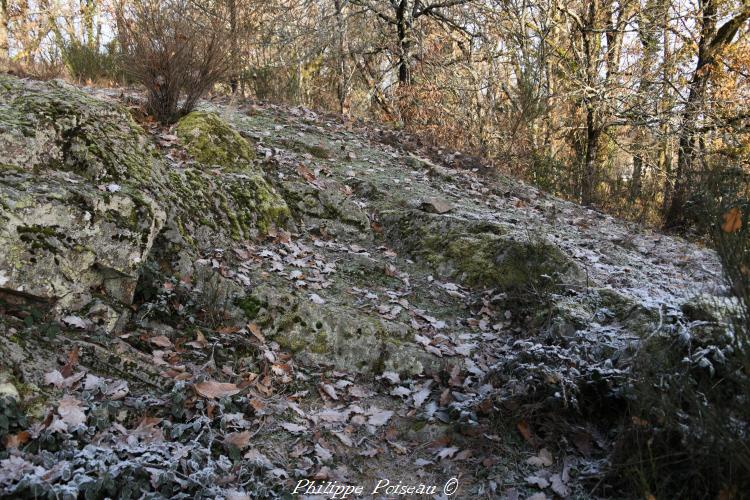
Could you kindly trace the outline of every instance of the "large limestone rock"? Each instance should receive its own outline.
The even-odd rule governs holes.
[[[139,270],[165,220],[165,212],[141,186],[149,182],[159,164],[144,135],[124,110],[103,101],[90,98],[82,92],[61,83],[28,82],[0,76],[0,288],[57,302],[59,308],[78,309],[89,301],[92,291],[98,289],[120,302],[131,302]]]
[[[317,304],[307,301],[276,287],[261,286],[241,302],[249,316],[261,325],[266,333],[284,348],[296,353],[302,361],[315,364],[332,365],[342,370],[348,370],[364,373],[379,373],[385,370],[398,372],[407,376],[436,372],[443,364],[440,359],[429,354],[412,343],[414,331],[407,323],[366,314],[343,302]]]
[[[186,165],[173,164],[166,160],[126,109],[60,82],[35,82],[0,75],[0,289],[41,298],[56,304],[59,311],[82,309],[96,293],[126,304],[131,302],[141,267],[148,260],[153,246],[164,234],[174,243],[169,249],[188,252],[230,245],[232,241],[250,239],[286,222],[290,214],[285,202],[266,181],[250,144],[216,115],[202,112],[189,114],[175,129],[191,159]]]
[[[5,170],[0,175],[0,288],[59,302],[59,307],[76,309],[89,302],[92,289],[99,289],[120,302],[129,303],[132,298],[139,271],[165,218],[165,212],[146,195],[124,191],[112,193],[99,190],[74,174],[54,171],[41,179],[28,173]]]

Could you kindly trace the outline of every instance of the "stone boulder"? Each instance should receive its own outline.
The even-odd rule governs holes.
[[[42,299],[55,304],[58,312],[81,310],[95,294],[122,304],[131,303],[142,265],[151,257],[153,244],[170,240],[170,249],[193,255],[202,250],[231,245],[231,241],[251,239],[287,222],[290,212],[285,202],[267,182],[262,168],[255,162],[253,146],[215,114],[200,112],[188,114],[176,127],[177,137],[191,159],[185,164],[176,164],[160,151],[124,107],[61,82],[38,82],[0,75],[0,290]]]
[[[0,288],[49,300],[62,309],[78,309],[89,301],[92,292],[98,290],[123,303],[131,302],[139,270],[166,218],[165,212],[154,200],[153,194],[141,187],[150,182],[160,164],[145,136],[126,111],[109,103],[91,98],[79,90],[58,82],[47,83],[26,81],[0,76]]]

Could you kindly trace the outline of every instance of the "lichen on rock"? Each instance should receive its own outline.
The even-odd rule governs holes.
[[[4,166],[0,171],[0,218],[4,223],[0,232],[0,268],[4,270],[1,287],[55,301],[60,308],[79,308],[89,299],[91,288],[102,287],[115,300],[128,303],[131,299],[138,272],[166,218],[165,212],[155,201],[154,192],[147,187],[161,165],[151,144],[126,110],[112,103],[93,98],[80,90],[60,82],[45,83],[0,76],[0,161]]]

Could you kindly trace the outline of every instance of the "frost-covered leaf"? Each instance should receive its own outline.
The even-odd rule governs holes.
[[[372,408],[369,413],[368,424],[376,427],[381,426],[387,423],[395,412],[387,410],[383,410],[376,408]]]
[[[69,315],[62,318],[61,321],[68,326],[84,330],[89,328],[92,323],[78,316],[74,315]]]
[[[124,398],[129,394],[129,387],[127,381],[123,380],[113,382],[107,386],[106,394],[111,400],[115,401],[120,400]]]
[[[538,467],[548,467],[552,465],[554,461],[552,456],[548,449],[543,448],[539,451],[538,456],[530,457],[526,462],[530,465]]]
[[[323,393],[331,399],[335,401],[337,401],[339,398],[334,387],[332,385],[324,383],[319,383],[319,387],[322,393]]]
[[[81,406],[81,402],[74,397],[67,395],[60,400],[57,411],[62,421],[71,429],[86,422],[86,416],[84,410]]]
[[[326,303],[325,299],[324,299],[320,296],[318,294],[312,293],[309,297],[312,302],[319,305],[322,305]]]
[[[550,484],[548,480],[542,477],[535,475],[530,475],[525,478],[526,482],[531,485],[543,489],[547,488]]]
[[[316,454],[321,461],[322,462],[327,462],[332,460],[333,456],[331,452],[326,448],[316,443],[314,448]]]
[[[354,443],[351,439],[346,433],[342,432],[338,432],[334,431],[333,434],[335,436],[346,446],[348,447],[352,447]]]
[[[244,458],[249,461],[256,464],[268,469],[273,468],[273,464],[264,454],[254,448],[249,450],[245,453]]]
[[[296,434],[300,434],[306,432],[307,428],[304,426],[288,422],[282,422],[278,424],[284,429],[291,433]]]
[[[555,474],[550,477],[551,489],[558,495],[563,498],[565,498],[571,494],[570,489],[565,483],[562,479],[561,474]]]
[[[411,390],[407,388],[402,386],[399,386],[391,390],[390,394],[394,396],[401,397],[408,396],[410,395],[412,391]]]
[[[101,378],[90,373],[87,374],[83,384],[84,390],[88,391],[92,391],[96,389],[104,386],[104,380]]]
[[[436,451],[435,457],[441,460],[453,457],[457,453],[460,448],[454,447],[446,447]]]
[[[430,387],[425,387],[413,395],[414,407],[420,408],[424,402],[429,396],[431,392]]]
[[[52,370],[54,371],[48,373],[44,375],[45,384],[49,385],[53,385],[58,388],[63,388],[64,378],[61,373],[57,370]]]

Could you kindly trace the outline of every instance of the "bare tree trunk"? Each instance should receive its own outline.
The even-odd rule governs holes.
[[[236,94],[238,87],[238,79],[239,54],[238,45],[237,12],[237,4],[236,0],[228,0],[229,13],[230,17],[231,56],[230,85],[232,94]]]
[[[586,127],[586,149],[584,159],[582,184],[581,187],[581,203],[588,206],[593,204],[595,200],[595,194],[598,177],[598,152],[601,136],[601,130],[596,124],[594,109],[590,108],[587,110]]]
[[[661,137],[661,141],[659,155],[659,166],[664,175],[664,181],[662,207],[662,214],[666,214],[668,208],[671,203],[672,189],[672,161],[671,142],[669,136],[668,110],[673,106],[671,89],[665,87],[663,90],[663,96],[660,103],[660,112],[661,125],[660,129]],[[670,37],[670,20],[669,7],[663,9],[662,26],[663,47],[662,56],[663,61],[662,66],[662,78],[663,82],[667,82],[672,81],[673,62],[671,50]]]
[[[410,55],[411,47],[411,24],[408,18],[408,0],[400,0],[396,12],[397,29],[399,57],[398,78],[400,85],[411,85]]]
[[[9,25],[8,0],[0,0],[0,71],[6,71],[9,66],[9,60],[10,56],[9,51]]]
[[[630,202],[633,203],[640,197],[641,193],[642,182],[643,166],[643,158],[639,155],[633,156],[633,165],[631,182],[630,189]]]
[[[346,40],[346,22],[344,15],[343,8],[346,0],[334,0],[337,29],[337,41],[338,57],[337,66],[338,74],[337,93],[340,115],[347,116],[349,112],[348,99],[349,94],[348,61],[348,55],[345,49],[347,45]]]

